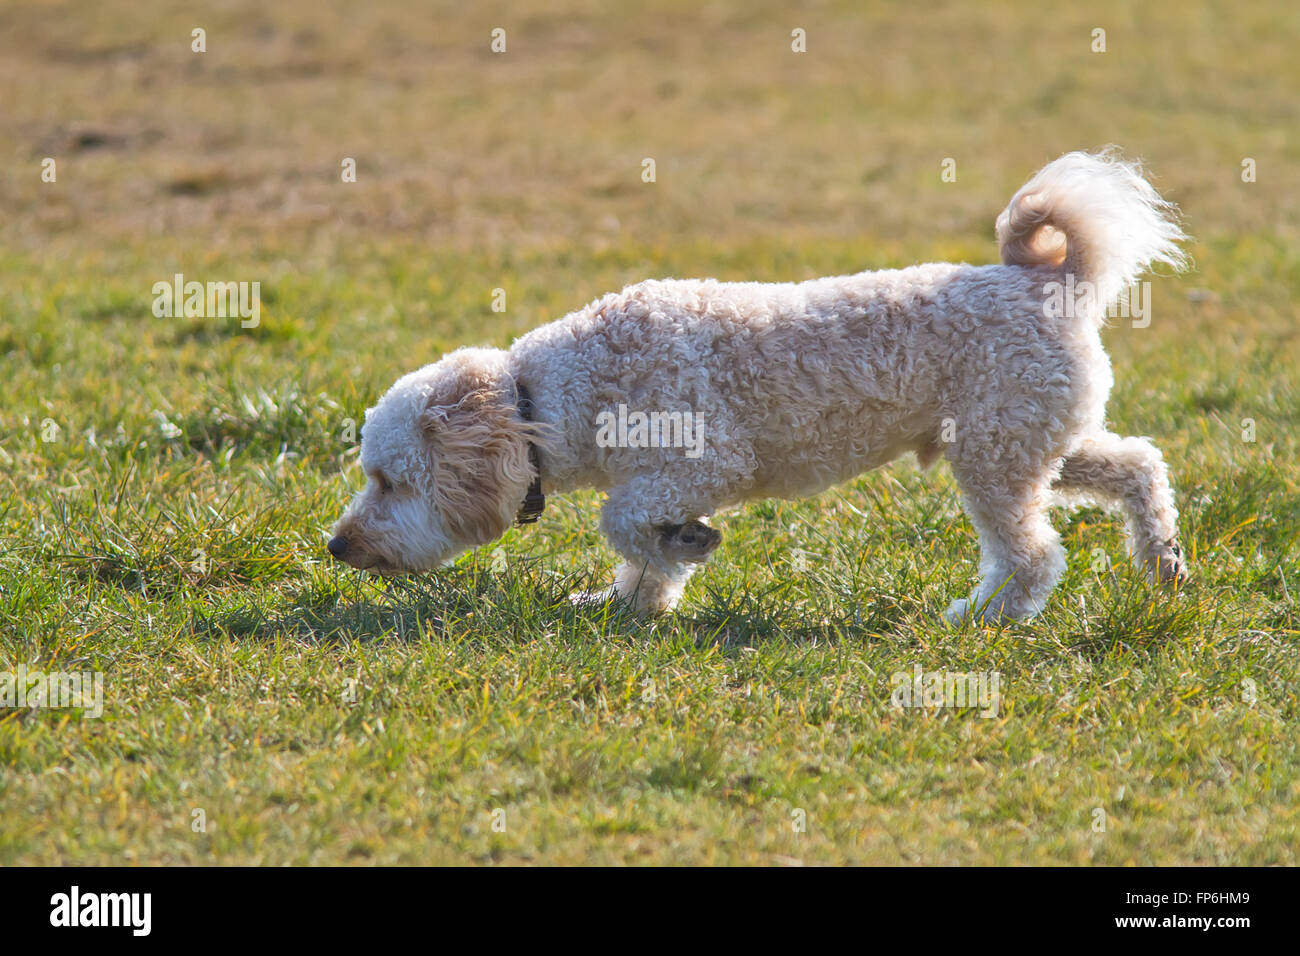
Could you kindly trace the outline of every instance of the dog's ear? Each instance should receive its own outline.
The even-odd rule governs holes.
[[[420,430],[430,439],[465,428],[473,428],[484,423],[482,419],[494,417],[491,406],[501,398],[496,390],[486,386],[476,388],[469,386],[451,391],[444,390],[430,394],[419,420]]]
[[[477,410],[502,397],[501,376],[499,370],[481,367],[479,363],[462,360],[454,369],[454,373],[443,377],[427,397],[420,419],[420,428],[427,433],[436,433],[454,419],[469,422]],[[451,361],[471,350],[465,350],[454,354],[446,361]]]
[[[507,392],[497,380],[467,368],[429,396],[418,423],[432,455],[433,499],[449,529],[463,541],[480,545],[498,537],[508,530],[531,477],[528,425],[519,417],[512,392]]]

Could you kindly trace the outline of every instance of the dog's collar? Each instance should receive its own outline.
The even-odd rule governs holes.
[[[545,508],[545,497],[541,487],[541,459],[540,450],[535,442],[529,442],[529,459],[535,474],[516,517],[516,524],[522,525],[536,522]],[[533,422],[535,409],[530,393],[522,383],[516,382],[517,406],[521,418],[527,422]]]

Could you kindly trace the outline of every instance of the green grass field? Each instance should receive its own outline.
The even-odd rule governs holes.
[[[184,4],[15,2],[0,10],[0,209],[0,668],[104,673],[103,717],[57,708],[0,708],[0,864],[27,863],[886,863],[1294,864],[1300,861],[1300,465],[1300,322],[1300,105],[1299,10],[1286,2],[1101,5],[824,3],[796,13],[777,3],[511,6],[442,4],[420,15],[399,1],[225,5],[199,18]],[[598,535],[596,495],[554,498],[541,521],[430,576],[382,581],[331,564],[325,534],[360,480],[354,424],[394,378],[461,344],[498,344],[626,283],[658,275],[787,280],[935,260],[996,261],[992,222],[1015,188],[1059,152],[1114,142],[1148,162],[1158,187],[1184,209],[1195,270],[1154,280],[1151,326],[1118,322],[1104,336],[1116,368],[1114,430],[1154,437],[1171,465],[1194,578],[1178,592],[1153,590],[1125,563],[1121,520],[1097,510],[1057,513],[1071,565],[1047,612],[1026,625],[947,628],[940,612],[975,581],[977,543],[945,466],[922,473],[910,458],[807,501],[754,503],[720,521],[724,543],[675,614],[649,624],[567,603],[568,591],[606,582],[616,561]],[[178,273],[194,280],[261,282],[262,320],[154,317],[152,286]],[[1000,710],[893,708],[891,676],[922,670],[999,673]],[[492,28],[507,30],[507,52],[490,52]],[[206,29],[207,53],[191,52],[193,28]],[[807,53],[791,52],[793,29],[807,30]],[[357,160],[357,183],[339,177],[346,157]]]

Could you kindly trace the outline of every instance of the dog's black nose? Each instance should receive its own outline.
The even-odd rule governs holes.
[[[341,559],[348,552],[348,543],[347,539],[341,536],[335,536],[329,541],[327,546],[328,550],[333,557]]]

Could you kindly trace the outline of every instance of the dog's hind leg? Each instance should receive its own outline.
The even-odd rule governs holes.
[[[1101,504],[1121,508],[1126,517],[1135,561],[1158,581],[1169,581],[1184,578],[1187,574],[1177,536],[1177,513],[1165,463],[1159,450],[1146,438],[1127,437],[1104,432],[1089,436],[1074,446],[1066,458],[1053,488],[1070,496],[1087,496]]]
[[[1039,613],[1065,568],[1064,548],[1046,516],[1050,497],[1047,475],[1040,472],[1016,482],[1013,472],[983,464],[967,468],[954,462],[954,471],[964,494],[966,511],[980,535],[980,583],[971,598],[958,600],[949,607],[946,616],[953,623],[971,615],[987,623],[1027,618]]]

